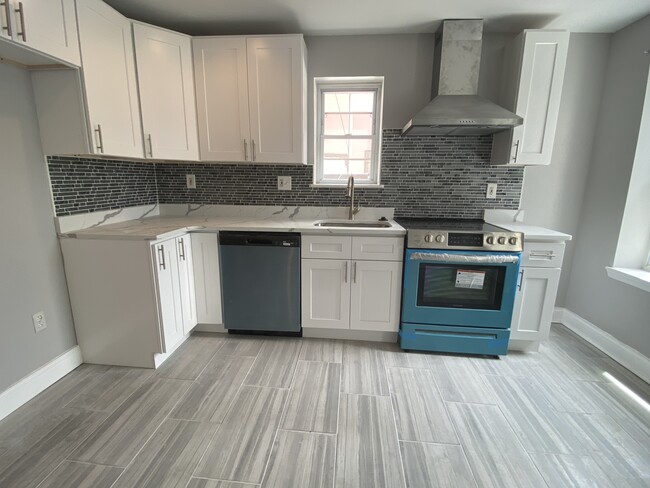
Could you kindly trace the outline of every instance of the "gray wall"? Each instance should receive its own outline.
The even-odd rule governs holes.
[[[566,302],[566,307],[633,348],[650,357],[650,302],[648,292],[608,278],[604,268],[613,264],[624,209],[637,140],[645,91],[647,86],[650,57],[642,54],[650,45],[650,15],[613,35],[602,102],[598,121],[592,159],[578,230]]]
[[[525,210],[525,219],[527,223],[557,230],[576,236],[592,153],[592,149],[603,90],[611,35],[606,34],[572,34],[571,36],[552,162],[548,167],[526,167],[520,207]],[[556,305],[564,307],[575,244],[568,242]]]
[[[76,341],[59,246],[54,227],[45,161],[41,149],[30,79],[28,72],[0,63],[0,209],[0,227],[2,231],[2,249],[0,256],[0,392],[25,376],[75,345]],[[32,313],[45,311],[48,328],[36,335],[32,325]]]

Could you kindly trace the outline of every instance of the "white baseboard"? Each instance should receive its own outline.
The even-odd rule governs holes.
[[[0,394],[0,420],[7,416],[15,410],[33,398],[41,392],[75,369],[83,363],[82,353],[79,346],[75,346],[36,370],[16,383]]]
[[[559,322],[618,362],[648,383],[650,383],[650,359],[638,351],[627,345],[570,310],[563,308],[555,308],[553,316],[553,322]]]

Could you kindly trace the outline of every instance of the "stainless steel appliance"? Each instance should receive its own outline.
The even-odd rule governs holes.
[[[242,332],[281,333],[287,335],[301,335],[300,308],[300,233],[224,232],[219,233],[222,292],[225,328],[231,331]]]
[[[493,355],[506,355],[515,294],[518,284],[520,257],[523,246],[523,235],[475,220],[403,219],[396,220],[407,229],[400,339],[402,349]]]

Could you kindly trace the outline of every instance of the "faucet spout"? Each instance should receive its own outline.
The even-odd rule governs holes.
[[[350,200],[349,213],[349,220],[354,220],[354,217],[359,210],[358,206],[355,210],[354,206],[355,188],[354,179],[353,175],[348,178],[347,189],[347,196]]]

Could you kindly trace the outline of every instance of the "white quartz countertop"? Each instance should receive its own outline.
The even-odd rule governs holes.
[[[513,232],[522,232],[524,235],[524,241],[551,242],[561,242],[568,241],[572,239],[571,235],[545,228],[526,224],[518,222],[506,222],[490,221],[489,223],[503,228]]]
[[[97,226],[62,234],[62,236],[90,239],[114,239],[157,240],[171,238],[189,232],[246,231],[273,232],[297,232],[305,234],[316,234],[382,236],[401,236],[406,233],[405,229],[392,220],[388,221],[393,225],[389,228],[320,227],[314,225],[315,221],[322,220],[313,218],[300,220],[286,218],[217,217],[185,216],[179,217],[164,217],[160,216],[126,221],[117,223]]]

